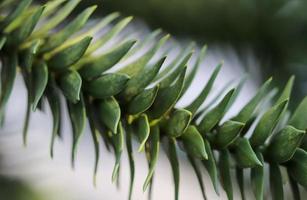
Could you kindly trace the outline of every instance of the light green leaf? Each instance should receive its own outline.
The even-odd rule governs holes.
[[[293,76],[291,76],[286,85],[280,96],[276,102],[276,104],[279,104],[283,102],[288,99],[290,99],[291,92],[293,87],[295,77]]]
[[[99,118],[104,125],[114,133],[116,134],[117,133],[119,121],[120,121],[121,113],[120,107],[118,103],[114,97],[110,97],[103,99],[99,100],[98,105],[98,112]]]
[[[307,97],[305,97],[298,106],[294,112],[292,116],[289,121],[289,125],[291,125],[296,128],[301,130],[305,130],[307,127]]]
[[[78,72],[72,70],[60,75],[59,81],[61,90],[66,98],[73,103],[75,103],[80,100],[80,93],[82,82],[82,80]]]
[[[84,83],[85,91],[89,93],[91,95],[97,98],[105,98],[116,95],[124,89],[130,77],[124,74],[112,73],[108,73],[110,74],[105,74],[93,80]]]

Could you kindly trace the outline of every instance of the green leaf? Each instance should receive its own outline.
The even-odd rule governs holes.
[[[164,62],[166,57],[164,57],[161,59],[152,66],[151,67],[147,67],[143,69],[136,74],[129,80],[125,89],[121,94],[121,97],[127,100],[127,101],[131,100],[131,98],[143,91],[152,81],[154,78],[158,73],[161,67]]]
[[[244,184],[245,186],[244,179],[244,169],[240,168],[237,167],[236,170],[236,178],[239,186],[241,197],[242,200],[245,200],[246,199],[245,194],[245,188]]]
[[[159,127],[157,126],[152,126],[150,132],[150,136],[148,140],[148,144],[149,146],[150,152],[146,152],[150,154],[149,165],[149,170],[147,176],[143,185],[143,191],[145,191],[150,183],[154,172],[158,157],[160,144],[160,134]]]
[[[229,120],[222,124],[221,127],[218,128],[217,134],[214,135],[213,143],[217,148],[222,149],[226,148],[228,145],[232,144],[239,135],[243,128],[245,124],[240,122]]]
[[[23,14],[24,11],[28,8],[32,1],[33,0],[21,0],[17,5],[15,9],[11,9],[13,10],[5,17],[5,19],[0,22],[0,30],[3,30],[12,22],[19,16]]]
[[[33,65],[32,72],[33,90],[32,109],[34,111],[35,111],[40,100],[44,92],[48,82],[48,68],[45,62],[41,61],[41,62],[36,63]]]
[[[85,106],[84,101],[82,95],[81,96],[80,101],[74,104],[67,101],[69,114],[72,126],[73,134],[72,156],[72,167],[74,167],[74,163],[78,144],[82,134],[83,134],[85,126],[86,116]]]
[[[163,129],[166,134],[171,137],[178,137],[182,135],[188,127],[190,123],[192,114],[188,111],[184,109],[175,109],[177,110],[173,110],[170,115],[168,120],[165,123],[163,127]]]
[[[193,81],[198,70],[202,61],[203,61],[205,56],[206,56],[207,49],[207,45],[204,45],[201,50],[193,67],[191,71],[187,76],[183,89],[181,96],[183,96],[188,89],[192,83],[192,81]]]
[[[97,50],[97,49],[101,47],[107,42],[113,38],[125,28],[129,23],[132,19],[132,17],[127,17],[123,19],[115,25],[114,25],[112,29],[107,32],[107,33],[97,40],[87,49],[86,54],[87,55],[91,54],[92,53]]]
[[[75,103],[80,100],[80,93],[82,82],[82,80],[78,72],[72,70],[60,75],[59,81],[61,90],[66,98],[73,103]]]
[[[288,171],[289,171],[292,178],[305,188],[307,188],[307,173],[306,175],[307,167],[307,152],[302,149],[297,149],[291,160],[288,163],[287,161],[287,165]]]
[[[55,84],[55,81],[53,77],[49,77],[48,84],[46,90],[46,94],[47,98],[50,108],[53,120],[52,133],[50,147],[50,154],[51,158],[53,158],[54,146],[54,142],[57,135],[59,135],[60,130],[61,112],[62,112],[61,107],[61,102],[58,89]]]
[[[143,151],[144,149],[145,144],[149,136],[150,132],[150,127],[147,115],[146,114],[142,114],[137,120],[136,118],[135,125],[135,133],[138,138],[140,145],[138,149],[139,152]]]
[[[7,37],[3,36],[0,36],[0,50],[2,50],[2,49],[5,44],[7,40]]]
[[[292,90],[295,77],[293,76],[291,76],[286,85],[280,96],[276,102],[276,104],[279,104],[283,102],[288,99],[290,99],[291,92]]]
[[[24,49],[19,52],[19,66],[24,69],[28,72],[30,72],[32,69],[33,62],[35,54],[37,53],[37,49],[38,49],[41,43],[41,40],[39,39],[37,40],[32,41],[34,42],[28,43],[30,44],[29,47],[28,47]]]
[[[264,166],[255,166],[257,167],[251,168],[251,181],[253,192],[255,196],[256,200],[263,200],[264,198],[264,178]],[[257,157],[262,164],[263,165],[264,162],[262,154],[258,151],[255,151]]]
[[[236,141],[234,145],[234,156],[239,167],[245,168],[249,168],[258,166],[262,166],[262,164],[258,159],[249,142],[248,139],[241,137],[239,137]]]
[[[190,52],[186,55],[185,56],[175,69],[166,77],[160,82],[160,87],[162,88],[169,87],[167,86],[171,85],[181,72],[184,67],[186,67],[188,62],[192,56],[194,52],[193,50],[192,52]]]
[[[216,164],[216,160],[215,159],[213,150],[211,148],[210,143],[206,140],[204,140],[206,152],[207,152],[208,158],[207,160],[202,160],[203,163],[207,170],[212,182],[215,192],[219,195],[218,177],[218,173]]]
[[[93,80],[84,83],[85,91],[94,97],[99,98],[105,98],[116,95],[124,89],[130,77],[124,74],[112,73],[108,73],[110,74],[105,74]]]
[[[132,77],[140,72],[146,65],[155,54],[160,48],[167,40],[169,37],[169,35],[166,35],[157,42],[151,49],[134,61],[128,64],[121,69],[120,70],[121,73],[123,73],[127,74]]]
[[[185,108],[190,111],[194,114],[203,103],[207,97],[211,89],[218,74],[223,64],[224,63],[220,63],[215,69],[210,77],[210,78],[201,92],[198,96],[190,105]]]
[[[201,133],[207,133],[213,129],[219,122],[224,115],[226,110],[228,106],[228,104],[235,90],[236,89],[233,89],[229,91],[219,103],[204,116],[199,125],[199,129]]]
[[[278,120],[279,120],[281,115],[286,108],[288,104],[288,100],[286,100],[272,107],[267,111],[264,114],[261,118],[254,131],[250,139],[250,142],[252,146],[258,146],[263,144],[270,135],[277,124]]]
[[[33,34],[33,36],[39,36],[46,33],[50,30],[57,26],[60,22],[67,18],[67,17],[71,12],[77,5],[80,1],[81,0],[69,0],[71,1],[67,1],[67,3],[52,17],[46,22],[36,31]]]
[[[158,90],[157,96],[153,104],[149,110],[149,114],[150,118],[154,119],[158,119],[159,118],[170,110],[174,105],[178,99],[182,90],[186,69],[185,67],[182,71],[174,84],[168,87],[162,88]]]
[[[201,189],[202,195],[204,199],[207,199],[205,192],[205,188],[202,177],[201,171],[199,167],[194,158],[190,155],[188,155],[188,159],[190,163],[191,164],[193,169],[195,173],[199,184]]]
[[[220,154],[219,161],[219,166],[221,181],[222,186],[224,189],[227,195],[228,200],[233,200],[233,189],[231,177],[230,172],[231,167],[230,166],[230,155],[228,151],[229,150],[222,150]]]
[[[291,118],[290,119],[288,124],[291,125],[296,128],[301,130],[305,130],[307,127],[307,97],[305,97],[298,106],[294,112]]]
[[[103,99],[99,100],[98,105],[98,113],[100,121],[109,129],[114,133],[116,134],[117,133],[119,121],[120,121],[121,113],[120,107],[118,103],[114,97],[110,97]]]
[[[184,133],[179,137],[180,139],[183,143],[185,151],[191,156],[202,159],[208,159],[208,154],[207,156],[204,140],[199,132],[195,126],[190,125]]]
[[[293,196],[293,199],[296,200],[301,200],[299,187],[297,182],[294,180],[290,174],[291,173],[288,168],[287,170],[289,181],[289,182]]]
[[[280,132],[273,136],[272,140],[268,146],[266,151],[268,156],[270,160],[275,162],[280,163],[284,162],[288,160],[292,157],[296,150],[299,146],[306,132],[305,130],[299,130],[295,128],[292,126],[287,126],[280,131]]]
[[[132,196],[133,187],[134,183],[135,172],[135,168],[133,152],[131,137],[132,133],[131,127],[127,127],[126,134],[126,144],[128,156],[130,171],[130,177],[129,190],[129,194],[128,199],[131,200]]]
[[[117,47],[113,49],[108,52],[98,56],[91,57],[85,61],[81,68],[79,72],[83,78],[89,80],[96,77],[100,75],[105,71],[109,69],[119,62],[122,58],[129,50],[135,43],[135,41],[134,40],[130,40],[125,42]]]
[[[25,147],[27,144],[27,137],[29,124],[30,120],[31,108],[31,102],[30,97],[31,99],[30,92],[31,91],[28,91],[27,100],[27,105],[25,117],[23,128],[23,143]]]
[[[67,47],[59,52],[55,52],[53,56],[51,52],[51,54],[45,56],[48,61],[48,67],[49,67],[56,70],[62,70],[69,67],[73,64],[77,62],[83,55],[88,47],[92,39],[92,37],[85,37],[80,41]]]
[[[118,127],[117,134],[112,134],[112,139],[115,153],[115,157],[116,157],[115,163],[112,174],[112,182],[114,182],[118,177],[120,162],[121,155],[123,150],[124,142],[124,132],[121,121],[120,123],[119,121]]]
[[[91,6],[79,14],[76,18],[66,25],[63,29],[47,38],[43,46],[40,50],[40,52],[45,52],[50,51],[59,46],[66,40],[83,27],[92,13],[93,13],[97,6]]]
[[[273,163],[270,163],[270,169],[269,167],[270,175],[270,185],[272,197],[273,200],[282,200],[284,199],[283,188],[282,175],[280,169],[278,165]]]
[[[16,71],[17,67],[18,57],[16,52],[12,52],[9,57],[5,56],[6,57],[2,57],[1,78],[1,87],[0,106],[0,111],[1,117],[3,116],[5,107],[12,91],[12,90],[16,75]]]
[[[150,89],[147,89],[143,91],[133,98],[128,104],[127,108],[127,112],[134,115],[145,112],[146,110],[150,108],[150,107],[153,103],[157,95],[159,89],[159,85],[156,86]]]
[[[173,177],[174,185],[175,190],[174,191],[175,200],[178,200],[179,198],[179,191],[180,175],[179,162],[176,150],[176,139],[172,138],[168,138],[168,148],[167,155],[170,162]]]
[[[269,78],[259,89],[255,96],[243,107],[236,117],[233,118],[233,120],[240,122],[245,123],[250,119],[258,105],[259,105],[259,103],[268,92],[269,87],[272,81],[272,78]]]
[[[20,27],[14,30],[10,35],[8,42],[11,45],[20,45],[26,38],[30,36],[30,35],[34,29],[39,20],[42,13],[45,7],[43,5],[42,7],[38,8],[22,23]]]

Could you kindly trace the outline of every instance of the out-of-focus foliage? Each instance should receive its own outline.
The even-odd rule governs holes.
[[[145,0],[87,0],[82,2],[84,5],[93,3],[102,4],[103,8],[100,14],[105,14],[105,9],[109,12],[116,11],[120,11],[125,14],[138,16],[143,19],[154,28],[161,27],[171,33],[177,35],[183,35],[208,43],[209,45],[213,43],[230,44],[240,53],[243,62],[245,59],[244,47],[251,47],[261,62],[261,71],[264,78],[270,75],[279,75],[275,78],[279,80],[279,84],[286,80],[290,74],[295,74],[297,79],[297,84],[294,91],[294,100],[296,101],[306,94],[307,74],[307,11],[307,2],[303,0],[238,0],[234,1],[222,0]]]

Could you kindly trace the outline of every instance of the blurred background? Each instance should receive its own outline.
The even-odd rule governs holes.
[[[186,47],[191,40],[196,42],[196,52],[204,44],[208,44],[208,53],[191,88],[177,107],[185,105],[196,96],[208,79],[214,68],[223,59],[225,64],[217,80],[213,93],[203,106],[207,106],[217,93],[229,83],[229,88],[236,85],[248,73],[246,83],[236,102],[224,119],[231,117],[252,97],[260,83],[273,75],[275,86],[281,87],[293,73],[296,79],[290,106],[296,105],[306,95],[307,81],[307,2],[302,0],[238,0],[232,1],[220,0],[83,0],[71,17],[86,7],[95,4],[99,5],[94,17],[99,18],[118,10],[125,16],[132,15],[136,18],[121,37],[132,33],[137,38],[143,38],[153,30],[160,28],[165,32],[171,33],[173,38],[168,45],[176,45],[178,49]],[[114,159],[112,155],[102,149],[96,188],[92,183],[92,172],[94,164],[93,146],[89,132],[88,127],[79,147],[76,168],[72,171],[70,164],[71,127],[67,118],[66,110],[62,111],[66,115],[63,129],[64,139],[56,142],[55,151],[55,156],[53,160],[48,156],[51,133],[51,115],[48,109],[44,112],[37,112],[32,115],[29,132],[29,143],[27,147],[23,147],[21,134],[26,104],[26,92],[21,77],[18,77],[9,103],[5,126],[1,129],[0,144],[0,199],[13,200],[55,200],[61,199],[66,200],[126,199],[128,194],[129,173],[127,156],[125,153],[121,165],[121,176],[119,185],[112,184],[111,177]],[[165,153],[160,153],[153,189],[153,199],[173,199],[173,185],[170,168]],[[185,156],[181,152],[180,161],[181,178],[180,191],[180,199],[202,199],[202,195],[195,175]],[[133,198],[139,200],[147,199],[148,194],[142,192],[142,185],[147,172],[147,164],[144,154],[136,154],[136,180]],[[207,173],[203,169],[206,191],[208,199],[227,199],[222,189],[219,197],[215,194]],[[176,52],[169,55],[167,62],[176,56]],[[239,192],[235,190],[235,199],[239,199]],[[286,199],[291,199],[290,194],[286,194]],[[246,192],[251,197],[251,190]],[[246,171],[246,178],[250,173]],[[194,63],[195,57],[190,63]]]

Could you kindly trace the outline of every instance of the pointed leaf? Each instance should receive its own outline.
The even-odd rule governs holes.
[[[49,67],[56,70],[62,70],[69,67],[73,64],[77,62],[83,55],[88,47],[92,39],[92,37],[85,37],[80,41],[60,51],[53,53],[51,53],[45,56],[48,61],[48,67]]]
[[[186,151],[190,156],[202,159],[208,159],[208,154],[207,156],[204,140],[199,132],[195,126],[190,125],[184,133],[179,137],[182,142],[183,142],[184,148]]]
[[[124,132],[121,121],[120,123],[119,121],[118,127],[117,134],[112,134],[112,138],[115,154],[115,163],[112,174],[112,181],[113,183],[116,179],[117,181],[119,171],[121,155],[123,150],[124,142]]]
[[[227,195],[228,200],[233,200],[233,189],[231,177],[230,172],[230,155],[228,151],[229,150],[222,150],[220,154],[219,161],[219,166],[221,179],[221,183]]]
[[[243,128],[245,124],[244,124],[240,122],[230,120],[228,121],[227,121],[218,128],[218,131],[213,140],[213,143],[217,148],[222,149],[226,148],[228,145],[232,144],[239,135]]]
[[[113,73],[108,73],[110,74],[105,74],[93,80],[84,83],[85,90],[91,95],[97,98],[105,98],[116,95],[117,94],[123,90],[127,83],[129,79],[128,75],[123,74]]]
[[[149,115],[152,119],[156,119],[160,118],[163,114],[167,113],[175,104],[179,97],[183,86],[186,69],[187,68],[184,68],[174,84],[168,87],[159,89],[155,101],[152,106],[149,110]]]
[[[234,156],[239,167],[245,168],[249,168],[258,166],[262,166],[262,164],[258,159],[249,142],[248,139],[240,137],[236,140],[234,150]]]
[[[301,200],[300,194],[300,190],[298,184],[292,177],[290,174],[291,172],[290,173],[289,169],[287,169],[288,176],[291,189],[293,195],[293,199],[296,200]]]
[[[273,137],[266,151],[268,156],[270,160],[275,162],[280,163],[284,162],[288,160],[292,157],[296,150],[299,146],[305,134],[305,130],[299,130],[291,126],[287,126],[284,128],[278,133]]]
[[[229,101],[231,98],[235,90],[236,89],[233,89],[229,91],[219,103],[219,104],[209,111],[203,118],[199,125],[199,129],[201,133],[207,133],[215,127],[219,122],[224,115],[225,113],[225,111],[228,106]]]
[[[154,172],[158,157],[160,144],[160,136],[159,127],[157,126],[153,126],[150,131],[151,133],[149,139],[150,152],[149,169],[146,179],[143,185],[143,191],[145,191],[150,183]]]
[[[190,105],[185,108],[190,111],[194,114],[197,110],[203,103],[207,97],[211,89],[218,74],[222,66],[222,63],[220,63],[215,69],[210,77],[210,78],[201,92],[198,96]]]
[[[236,170],[236,178],[239,186],[241,197],[242,200],[245,200],[246,199],[245,194],[245,190],[244,175],[244,169],[240,168],[237,167]]]
[[[178,137],[182,135],[188,127],[190,123],[192,114],[188,111],[184,109],[177,109],[173,111],[172,112],[169,117],[169,119],[168,119],[163,127],[164,131],[168,136],[173,137]]]
[[[286,85],[280,96],[276,102],[276,104],[279,104],[284,101],[290,98],[291,93],[293,86],[295,77],[293,76],[291,76]]]
[[[199,167],[194,158],[190,155],[188,155],[188,159],[189,161],[192,166],[197,178],[199,185],[201,189],[202,195],[204,199],[207,199],[205,192],[205,188],[202,177],[201,171]]]
[[[253,192],[255,196],[256,200],[263,200],[264,198],[264,166],[255,166],[257,167],[251,168],[251,181]],[[262,154],[258,151],[255,151],[257,157],[262,164],[263,165],[264,162]]]
[[[177,154],[176,149],[176,140],[173,138],[169,138],[168,141],[168,152],[167,150],[168,159],[169,159],[172,171],[173,178],[174,184],[174,188],[175,188],[174,192],[175,200],[178,200],[179,198],[179,190],[180,176],[179,163]]]
[[[289,125],[291,125],[296,128],[301,130],[305,130],[307,127],[307,97],[305,97],[298,106],[294,112],[292,116],[289,121]]]
[[[287,161],[287,165],[288,171],[289,171],[292,178],[305,188],[307,188],[307,173],[306,175],[307,167],[307,152],[302,149],[297,149],[291,160],[288,163]]]
[[[98,112],[99,118],[104,125],[114,133],[117,133],[119,121],[120,121],[121,114],[120,107],[118,103],[114,97],[110,97],[103,99],[99,100],[98,105]]]
[[[60,87],[64,95],[67,99],[73,103],[75,103],[80,100],[80,89],[81,91],[82,80],[78,72],[74,71],[69,71],[61,75],[59,79]]]
[[[140,145],[138,149],[139,152],[143,151],[144,149],[145,144],[149,136],[150,132],[150,127],[148,119],[146,114],[143,114],[136,120],[135,125],[135,132],[137,136],[140,143]]]
[[[33,95],[32,104],[33,102],[32,108],[34,112],[44,92],[48,82],[48,68],[45,62],[38,62],[33,65],[32,71],[33,89]]]
[[[73,134],[72,156],[72,167],[74,167],[74,163],[77,149],[77,146],[84,131],[86,118],[86,114],[84,101],[82,96],[81,95],[80,101],[74,104],[67,101],[69,114],[72,126]]]
[[[128,156],[130,171],[130,177],[129,190],[129,194],[128,199],[131,200],[132,196],[133,187],[134,183],[135,169],[134,159],[133,152],[131,137],[132,133],[131,127],[128,127],[126,133],[126,144]]]
[[[127,111],[129,114],[134,114],[134,115],[145,112],[146,110],[150,108],[152,104],[153,104],[156,97],[159,89],[159,85],[156,86],[150,89],[147,89],[140,93],[135,97],[129,103],[127,107],[128,108]]]
[[[282,200],[284,199],[283,188],[282,175],[279,167],[277,164],[271,163],[270,166],[270,185],[272,197],[273,200]]]
[[[252,146],[258,146],[263,144],[270,135],[277,124],[278,120],[279,120],[281,115],[286,108],[288,104],[288,100],[286,100],[278,104],[277,104],[264,113],[256,127],[250,139],[250,142]]]
[[[82,77],[88,80],[89,80],[96,77],[100,75],[105,71],[109,69],[115,65],[115,64],[121,60],[121,59],[129,50],[135,43],[135,41],[133,40],[129,40],[108,52],[98,56],[91,57],[85,61],[82,65],[82,67],[79,71]]]

